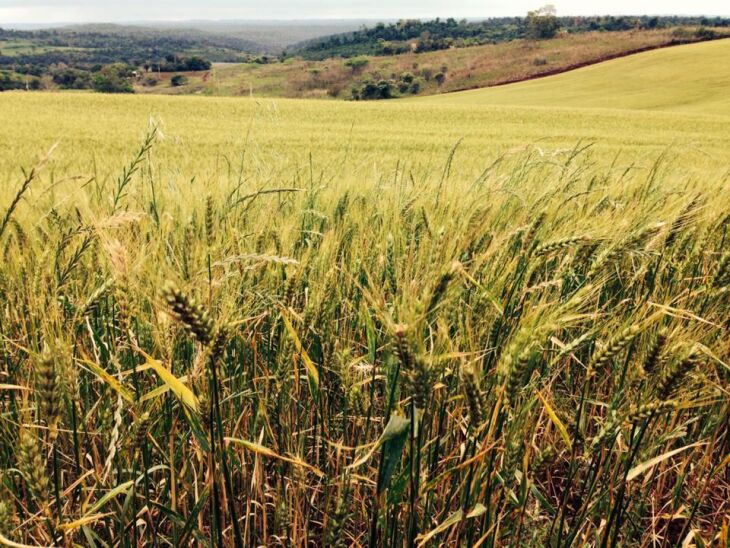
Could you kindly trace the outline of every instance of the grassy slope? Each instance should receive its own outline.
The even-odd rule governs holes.
[[[730,39],[652,51],[587,67],[555,76],[489,89],[475,90],[423,99],[433,103],[458,103],[466,105],[497,105],[604,108],[678,111],[692,113],[730,115],[730,64],[726,61],[730,55]]]
[[[370,64],[362,74],[353,74],[341,58],[318,61],[290,60],[286,62],[267,65],[247,64],[219,65],[209,74],[189,74],[190,84],[180,88],[169,88],[169,75],[162,75],[160,86],[153,88],[138,88],[140,92],[179,94],[248,95],[251,91],[255,96],[314,97],[326,96],[329,90],[340,90],[341,97],[348,97],[353,83],[370,74],[374,79],[397,77],[404,72],[418,74],[426,68],[434,74],[447,67],[447,79],[440,88],[435,80],[424,82],[422,94],[430,94],[486,86],[505,81],[527,77],[646,47],[658,46],[673,41],[672,30],[602,33],[598,32],[566,35],[547,41],[528,41],[520,40],[499,44],[415,54],[370,58]]]

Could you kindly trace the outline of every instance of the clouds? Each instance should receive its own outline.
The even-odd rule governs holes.
[[[541,5],[546,0],[294,0],[149,0],[130,0],[112,3],[107,0],[0,0],[0,27],[4,22],[41,23],[76,21],[81,22],[207,19],[285,19],[348,18],[391,19],[405,17],[478,17],[520,15]],[[685,14],[730,15],[730,8],[725,0],[700,0],[691,3],[683,0],[600,0],[589,2],[582,0],[553,0],[560,14],[668,14],[672,13]]]

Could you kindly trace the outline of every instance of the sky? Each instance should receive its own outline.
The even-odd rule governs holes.
[[[0,0],[0,27],[8,23],[113,22],[153,20],[180,21],[195,19],[216,20],[229,19],[246,20],[336,19],[382,19],[452,17],[492,17],[523,14],[546,3],[555,4],[559,15],[623,14],[628,15],[638,14],[730,15],[730,2],[726,0],[589,0],[450,0],[168,0]]]

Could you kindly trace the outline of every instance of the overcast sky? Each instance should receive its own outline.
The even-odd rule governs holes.
[[[513,15],[521,15],[547,2],[542,0],[205,0],[0,0],[0,27],[4,23],[115,22],[149,20],[229,19],[320,19],[335,18],[378,19],[448,17],[483,17]],[[594,14],[681,14],[730,15],[730,0],[556,0],[552,2],[557,8],[558,14],[567,15]]]

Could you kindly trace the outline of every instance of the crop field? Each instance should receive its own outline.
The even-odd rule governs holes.
[[[16,546],[728,546],[730,523],[730,251],[730,114],[720,94],[724,67],[717,61],[714,83],[678,78],[648,101],[647,82],[633,95],[630,80],[605,90],[597,83],[620,62],[644,72],[639,55],[536,82],[428,99],[371,103],[278,99],[95,95],[86,93],[0,93],[0,517],[0,543]],[[648,53],[650,66],[674,65],[705,79],[691,53],[726,41]],[[559,100],[557,89],[573,90],[576,107]]]
[[[443,101],[474,105],[556,106],[673,111],[700,114],[730,116],[730,65],[726,62],[730,51],[730,38],[716,41],[651,51],[583,68],[556,76],[497,88],[476,90],[422,99],[428,101]],[[692,67],[691,71],[677,72],[676,66]]]

